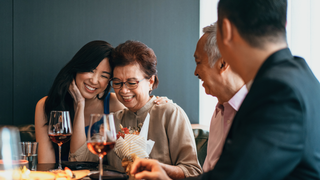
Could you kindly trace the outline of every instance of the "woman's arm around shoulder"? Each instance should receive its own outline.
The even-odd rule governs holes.
[[[48,120],[45,114],[44,107],[47,96],[38,101],[35,111],[35,128],[36,140],[38,143],[38,163],[55,163],[55,154],[54,149],[52,145],[52,143],[48,135],[48,125],[44,125],[48,122]]]
[[[115,93],[111,92],[110,95],[109,105],[109,109],[110,113],[112,112],[116,112],[120,110],[123,110],[125,107],[117,98]]]

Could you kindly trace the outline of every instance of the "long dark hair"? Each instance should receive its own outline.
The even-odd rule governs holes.
[[[69,94],[68,90],[70,85],[75,78],[77,73],[84,72],[89,72],[97,67],[101,61],[105,58],[110,59],[111,54],[114,48],[107,42],[100,40],[95,40],[97,41],[92,41],[83,46],[74,56],[60,71],[56,77],[52,86],[48,94],[48,96],[45,102],[45,113],[49,121],[50,113],[53,110],[62,110],[70,112],[71,120],[73,121],[74,114],[73,99],[71,95]],[[101,97],[97,96],[101,101],[105,98],[109,91],[111,87],[109,82],[107,87],[103,96]]]

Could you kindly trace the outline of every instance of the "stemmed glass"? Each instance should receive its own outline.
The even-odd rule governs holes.
[[[48,134],[50,138],[53,142],[58,144],[59,148],[59,163],[58,170],[62,170],[61,161],[61,145],[66,142],[70,140],[72,134],[72,130],[71,125],[70,116],[68,111],[51,111],[50,116],[49,124],[48,129]]]
[[[17,127],[11,126],[5,126],[0,128],[0,171],[1,169],[0,175],[0,179],[10,179],[19,178],[15,176],[14,170],[18,167],[24,163],[24,161],[20,159],[21,157],[21,147],[19,146],[20,138],[19,131]],[[27,166],[28,161],[25,161],[25,166],[26,164]]]
[[[102,162],[103,158],[108,152],[114,148],[116,139],[116,131],[115,127],[113,114],[112,113],[107,115],[103,114],[91,114],[89,128],[88,127],[87,138],[87,145],[89,150],[93,153],[99,156],[99,180],[101,180],[101,179],[103,175],[103,167]]]

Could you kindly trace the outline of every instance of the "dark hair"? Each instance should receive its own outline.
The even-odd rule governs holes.
[[[241,37],[245,39],[250,45],[254,47],[263,48],[265,42],[273,42],[286,41],[286,28],[285,30],[286,22],[287,4],[287,0],[224,0],[220,0],[218,6],[218,23],[221,28],[223,18],[227,18],[229,21],[235,25]]]
[[[154,74],[155,76],[155,80],[152,89],[156,89],[158,85],[159,81],[157,73],[157,59],[155,54],[153,50],[146,45],[141,42],[128,40],[124,43],[118,45],[113,52],[112,57],[110,61],[111,68],[113,69],[118,66],[125,66],[131,64],[137,63],[140,67],[143,72],[144,72],[145,76],[146,79],[150,79]]]
[[[73,120],[74,114],[73,99],[68,91],[70,85],[75,78],[77,73],[84,72],[89,72],[97,67],[104,58],[110,59],[111,53],[114,48],[107,42],[99,40],[95,40],[97,41],[92,41],[83,46],[74,56],[60,71],[56,77],[52,86],[48,94],[48,96],[45,102],[45,112],[49,121],[50,113],[53,110],[62,110],[70,112],[71,120]],[[109,91],[111,87],[110,82],[106,89],[104,94],[101,98],[97,96],[101,101],[105,98]]]

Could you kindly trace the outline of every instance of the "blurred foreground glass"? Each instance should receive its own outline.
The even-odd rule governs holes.
[[[19,144],[20,140],[20,136],[19,131],[17,127],[9,126],[5,126],[0,128],[0,179],[13,179],[13,177],[14,169],[18,169],[21,166],[28,166],[28,164],[26,160],[20,160],[21,154],[21,147]]]
[[[116,131],[114,121],[114,117],[112,113],[107,115],[103,114],[91,114],[89,126],[87,134],[87,145],[89,150],[93,153],[99,156],[99,180],[100,180],[103,175],[103,167],[102,162],[103,158],[108,152],[114,148],[116,139]]]
[[[70,140],[72,134],[72,130],[71,125],[70,116],[68,111],[51,111],[50,116],[50,118],[48,128],[48,134],[50,138],[53,142],[58,144],[59,148],[59,165],[57,170],[62,170],[61,161],[61,145],[66,142]]]
[[[37,170],[37,158],[38,146],[38,142],[22,142],[20,143],[22,151],[21,159],[28,160],[29,164],[29,169],[33,171]]]

